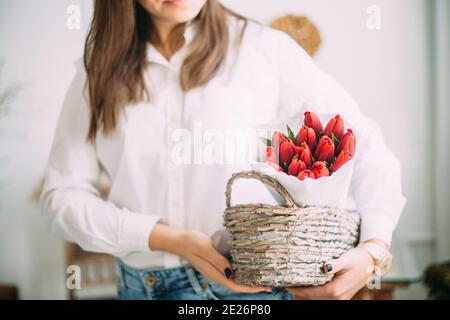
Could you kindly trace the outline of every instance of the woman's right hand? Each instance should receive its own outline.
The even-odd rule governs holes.
[[[233,273],[231,266],[228,260],[215,249],[210,238],[200,232],[194,231],[186,231],[176,230],[164,224],[156,224],[149,237],[149,246],[151,250],[160,251],[165,251],[180,256],[186,260],[209,280],[217,283],[225,287],[234,292],[254,293],[259,292],[271,292],[271,288],[264,286],[250,286],[237,283],[232,277]]]

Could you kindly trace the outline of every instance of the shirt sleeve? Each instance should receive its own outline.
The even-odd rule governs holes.
[[[280,98],[279,119],[287,123],[294,123],[303,117],[302,112],[306,109],[319,113],[332,115],[339,114],[343,116],[348,126],[354,130],[357,142],[354,169],[350,189],[355,201],[356,207],[361,217],[360,242],[372,239],[380,239],[390,244],[393,233],[405,204],[406,200],[402,193],[401,180],[401,164],[390,149],[386,145],[381,131],[378,125],[362,113],[358,106],[349,94],[329,75],[324,72],[314,63],[310,57],[295,41],[285,34],[279,33],[277,44],[279,55]]]
[[[86,72],[79,69],[66,95],[65,101],[58,121],[45,178],[44,188],[40,198],[40,207],[46,223],[53,236],[77,243],[86,251],[107,253],[117,256],[121,256],[131,252],[149,252],[148,238],[151,231],[160,218],[158,215],[129,211],[101,198],[97,185],[100,172],[100,165],[97,158],[95,145],[86,141],[89,124],[89,110],[85,93]]]

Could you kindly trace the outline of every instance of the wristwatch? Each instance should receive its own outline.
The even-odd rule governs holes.
[[[390,270],[392,266],[393,258],[392,254],[388,250],[388,249],[378,244],[370,242],[364,242],[366,243],[361,243],[358,247],[364,250],[374,259],[375,263],[373,272],[378,276],[382,277]]]

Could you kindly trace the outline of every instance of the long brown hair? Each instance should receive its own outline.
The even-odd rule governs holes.
[[[150,97],[149,90],[146,86],[144,78],[147,44],[154,37],[152,23],[149,13],[141,6],[137,0],[95,0],[93,20],[85,43],[84,62],[87,74],[87,81],[90,109],[90,124],[87,138],[89,142],[94,142],[99,129],[106,135],[112,133],[116,127],[121,110],[126,103],[137,103]],[[190,45],[190,52],[182,65],[180,80],[181,87],[185,91],[201,86],[213,78],[225,60],[230,38],[227,23],[227,15],[232,15],[244,20],[244,18],[223,7],[217,0],[207,0],[199,15],[196,19],[199,23],[198,33]]]

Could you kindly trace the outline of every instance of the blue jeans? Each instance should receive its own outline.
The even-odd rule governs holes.
[[[201,274],[192,267],[188,266],[168,269],[157,269],[153,268],[143,269],[135,269],[124,264],[121,260],[116,259],[116,267],[118,278],[118,298],[126,300],[229,300],[291,300],[293,296],[282,288],[273,288],[272,293],[235,293],[216,283],[208,280]]]

